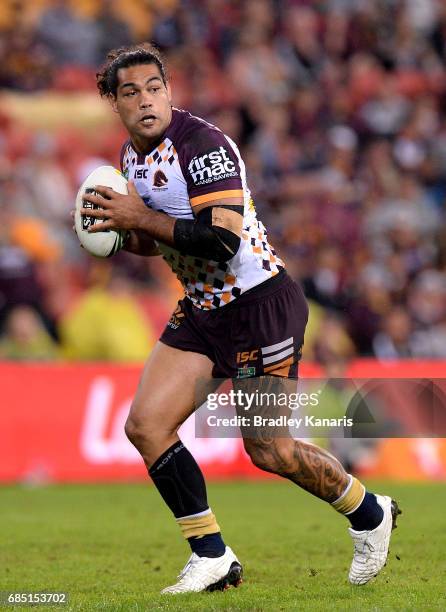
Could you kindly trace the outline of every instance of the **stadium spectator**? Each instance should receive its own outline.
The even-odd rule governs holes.
[[[82,18],[75,14],[69,2],[65,0],[52,0],[50,4],[40,17],[37,28],[38,39],[47,50],[55,64],[59,66],[70,65],[90,66],[94,67],[98,61],[97,49],[99,38],[96,24],[91,20]]]
[[[383,319],[382,325],[383,329],[373,339],[373,348],[374,354],[378,359],[383,360],[406,358],[412,358],[415,352],[413,342],[411,342],[412,324],[410,317],[406,311],[400,307],[394,307]]]
[[[46,330],[36,311],[29,306],[23,305],[18,305],[11,310],[6,320],[4,333],[0,337],[0,359],[6,360],[53,360],[58,358],[60,353],[57,345]]]
[[[132,40],[132,35],[128,24],[122,20],[117,12],[117,4],[116,0],[101,0],[98,7],[98,11],[95,18],[95,23],[97,30],[96,39],[97,51],[97,55],[95,59],[95,64],[102,62],[108,51],[112,48],[117,48],[128,45]]]
[[[56,252],[51,242],[45,239],[44,226],[39,220],[34,221],[15,213],[15,204],[20,211],[21,198],[24,194],[18,189],[19,185],[13,181],[11,177],[5,176],[4,181],[0,181],[0,333],[2,332],[5,319],[10,311],[16,306],[25,304],[31,306],[41,314],[50,328],[52,324],[44,311],[44,294],[38,276],[38,262],[52,257]]]
[[[96,266],[93,270],[94,281],[92,285],[67,312],[63,314],[59,324],[59,328],[64,356],[69,359],[97,361],[142,362],[155,342],[154,330],[150,326],[134,296],[132,285],[125,276],[116,272],[109,277],[109,269]]]
[[[2,58],[2,62],[0,66],[0,86],[27,91],[32,91],[48,87],[51,81],[51,59],[44,46],[39,42],[36,30],[28,18],[25,3],[18,0],[11,5],[11,14],[9,23],[0,36],[0,51]]]

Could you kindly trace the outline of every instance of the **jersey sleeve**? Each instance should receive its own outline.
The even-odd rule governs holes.
[[[182,171],[186,181],[189,198],[192,208],[201,204],[223,199],[243,196],[243,189],[238,155],[222,132],[211,126],[204,126],[192,132],[188,141],[179,154]]]

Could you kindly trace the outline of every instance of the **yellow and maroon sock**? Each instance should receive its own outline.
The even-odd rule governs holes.
[[[225,545],[221,536],[220,528],[212,511],[209,507],[206,511],[191,516],[181,517],[176,519],[184,536],[188,541],[193,552],[202,557],[218,557],[224,554],[225,550]]]
[[[379,504],[376,497],[373,493],[367,492],[364,486],[361,482],[351,475],[349,475],[349,483],[345,491],[336,501],[331,504],[335,510],[344,515],[350,520],[353,529],[357,531],[370,530],[374,529],[382,522],[383,516],[383,509]]]

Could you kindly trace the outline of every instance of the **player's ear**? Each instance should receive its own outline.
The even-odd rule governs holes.
[[[169,102],[170,104],[172,101],[172,95],[170,83],[171,82],[167,81],[166,86],[167,94]]]
[[[117,99],[115,95],[113,94],[109,94],[108,99],[111,106],[114,112],[118,113],[117,104]]]

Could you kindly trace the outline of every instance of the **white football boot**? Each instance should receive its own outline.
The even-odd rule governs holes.
[[[232,550],[226,545],[225,553],[221,556],[216,558],[201,557],[193,552],[184,568],[178,577],[179,579],[177,583],[162,590],[161,594],[175,594],[193,592],[224,590],[228,589],[231,585],[237,587],[242,581],[242,576],[243,572],[242,567]]]
[[[349,531],[354,543],[354,554],[349,574],[349,582],[355,585],[361,585],[365,584],[379,573],[386,563],[389,547],[389,543],[392,530],[396,527],[396,521],[397,515],[402,513],[396,502],[387,496],[375,495],[379,504],[383,509],[384,513],[382,522],[374,530],[356,531],[349,527]]]

